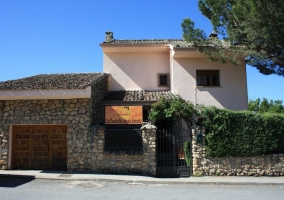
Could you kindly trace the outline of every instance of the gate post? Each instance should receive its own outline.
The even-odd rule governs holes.
[[[157,130],[156,126],[149,124],[143,124],[142,128],[141,126],[142,136],[143,148],[144,162],[147,162],[148,164],[147,168],[148,174],[156,175],[156,130]],[[145,172],[143,168],[143,173]]]
[[[193,163],[192,161],[193,169],[192,167],[193,171],[192,174],[196,176],[200,175],[204,175],[202,174],[201,174],[203,170],[199,168],[202,166],[201,163],[203,159],[204,157],[205,159],[205,136],[205,128],[203,127],[197,127],[196,129],[192,129],[192,155]],[[197,143],[197,136],[198,132],[202,132],[203,138],[202,136],[202,141],[201,143]]]

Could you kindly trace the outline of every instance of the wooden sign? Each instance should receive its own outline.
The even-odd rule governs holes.
[[[142,124],[143,120],[143,117],[142,106],[105,106],[105,124]]]

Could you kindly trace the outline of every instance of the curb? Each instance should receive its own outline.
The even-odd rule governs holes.
[[[186,180],[188,181],[178,180],[174,181],[165,179],[166,180],[136,180],[108,178],[75,178],[53,177],[46,177],[34,175],[30,175],[8,174],[0,174],[0,177],[7,178],[15,178],[32,179],[51,180],[72,181],[95,181],[116,182],[124,182],[128,184],[134,185],[149,184],[173,184],[194,185],[275,185],[279,185],[283,186],[284,182],[255,182],[247,181],[249,182],[241,181],[199,181],[193,180],[195,181]]]

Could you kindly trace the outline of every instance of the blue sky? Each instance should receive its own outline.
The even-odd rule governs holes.
[[[99,45],[104,39],[105,31],[109,30],[114,31],[114,39],[160,39],[169,38],[178,39],[182,37],[182,31],[180,25],[183,19],[188,17],[195,21],[197,27],[204,29],[208,36],[211,32],[212,28],[209,21],[198,11],[197,0],[109,0],[107,1],[97,0],[12,0],[6,1],[2,0],[0,4],[0,81],[21,78],[38,74],[63,73],[96,72],[102,72],[102,51]],[[254,68],[247,66],[248,92],[251,99],[266,97],[269,99],[277,99],[284,100],[284,78],[274,75],[266,76],[261,74]]]

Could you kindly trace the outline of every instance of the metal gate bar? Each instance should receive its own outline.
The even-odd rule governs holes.
[[[181,176],[185,177],[190,175],[190,167],[186,160],[186,155],[187,157],[189,152],[185,152],[186,149],[184,147],[185,141],[189,141],[189,136],[187,135],[175,134],[175,135],[170,132],[170,130],[166,130],[162,129],[157,131],[156,142],[157,147],[156,147],[157,169],[157,177],[181,177]]]

